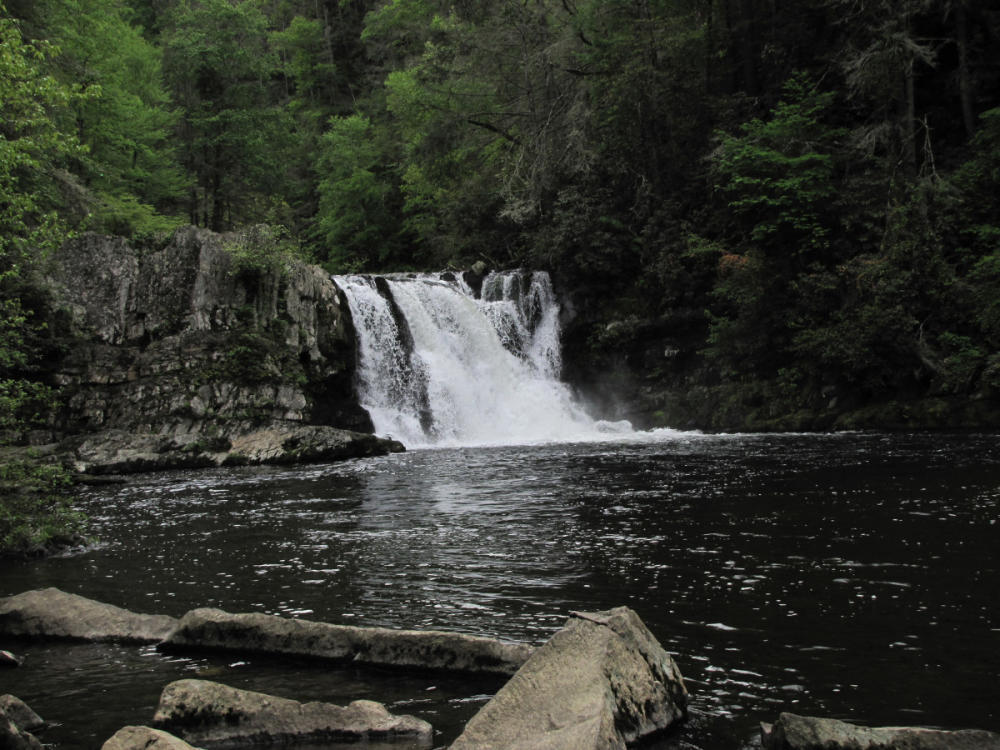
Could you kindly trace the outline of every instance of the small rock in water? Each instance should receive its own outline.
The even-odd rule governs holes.
[[[0,668],[15,668],[21,665],[21,661],[16,656],[10,652],[5,650],[0,650]]]
[[[599,420],[594,424],[598,432],[609,434],[624,434],[632,431],[632,424],[627,420],[607,421],[609,420]]]

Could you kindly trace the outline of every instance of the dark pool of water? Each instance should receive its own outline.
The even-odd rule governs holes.
[[[178,615],[199,605],[357,624],[449,629],[540,643],[563,624],[569,611],[632,606],[676,659],[691,691],[692,721],[661,747],[737,748],[750,743],[758,723],[787,710],[873,723],[1000,729],[1000,454],[997,435],[838,435],[675,436],[655,442],[419,451],[382,458],[292,469],[258,468],[150,475],[86,492],[83,501],[101,545],[83,554],[34,562],[0,564],[0,596],[50,585],[140,611]],[[47,718],[61,723],[43,738],[66,748],[95,748],[123,724],[148,723],[164,683],[195,675],[303,700],[375,699],[432,721],[444,746],[498,686],[497,680],[352,669],[266,659],[162,656],[149,647],[8,644],[27,658],[23,668],[0,673],[0,691],[18,694]]]

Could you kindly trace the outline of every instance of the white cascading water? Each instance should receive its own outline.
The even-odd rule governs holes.
[[[382,282],[392,301],[379,290],[375,278],[363,276],[338,276],[334,279],[347,297],[359,341],[358,386],[361,405],[370,412],[377,434],[390,435],[410,447],[516,444],[591,439],[628,428],[627,423],[614,425],[592,420],[574,400],[568,388],[558,380],[560,368],[558,305],[547,273],[504,272],[485,277],[479,300],[459,277],[423,275],[388,277]]]

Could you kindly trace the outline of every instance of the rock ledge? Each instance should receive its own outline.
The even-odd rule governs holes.
[[[158,643],[176,627],[176,619],[168,616],[139,614],[108,604],[98,602],[53,588],[25,592],[0,600],[0,634],[19,637],[37,637],[87,641],[107,641],[139,643]]]
[[[833,719],[801,716],[783,712],[773,727],[764,727],[762,733],[762,746],[769,750],[1000,750],[1000,734],[978,730],[964,730],[950,731],[913,727],[890,727],[868,728]]]
[[[513,674],[533,651],[529,645],[451,632],[405,630],[348,626],[255,613],[231,614],[217,609],[203,608],[189,611],[159,647],[165,650],[191,648],[296,655],[359,663],[457,671]]]
[[[368,743],[373,740],[410,740],[420,747],[430,747],[433,730],[430,724],[414,717],[392,715],[382,704],[364,700],[354,701],[345,707],[319,702],[304,703],[200,680],[189,679],[172,682],[163,691],[153,722],[155,726],[176,734],[191,744],[206,748],[231,747],[265,744],[352,742]]]

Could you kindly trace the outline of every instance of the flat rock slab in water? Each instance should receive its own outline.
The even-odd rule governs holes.
[[[236,747],[265,744],[356,742],[399,740],[411,748],[430,748],[433,730],[430,724],[414,717],[392,715],[382,704],[365,700],[355,701],[345,707],[319,702],[302,703],[292,700],[229,687],[218,683],[188,679],[171,683],[163,690],[153,724],[175,733],[194,745],[207,748]]]
[[[833,719],[800,716],[783,712],[772,728],[763,732],[762,746],[770,750],[1000,750],[1000,734],[978,730],[947,731],[914,727],[888,727],[872,728],[859,726]]]
[[[441,631],[421,631],[347,626],[254,613],[232,614],[216,609],[203,608],[189,611],[160,646],[164,649],[192,648],[306,656],[359,663],[457,671],[513,674],[525,661],[533,650],[528,644],[511,643],[489,638]]]
[[[174,435],[131,432],[119,429],[90,434],[77,445],[73,453],[73,467],[82,474],[126,474],[158,470],[256,464],[284,464],[329,461],[372,456],[404,451],[404,446],[397,441],[372,435],[320,425],[305,425],[289,421],[277,421],[267,426],[250,432],[235,432],[227,437],[214,436],[210,438],[197,432]]]
[[[53,588],[25,592],[0,600],[0,634],[9,636],[53,638],[97,642],[158,643],[176,627],[177,619],[168,616],[139,614],[108,604],[98,602]]]
[[[687,691],[677,666],[631,609],[621,607],[602,613],[574,613],[569,622],[535,653],[503,688],[473,718],[450,750],[623,750],[627,744],[667,728],[686,716]]]
[[[126,726],[117,732],[103,744],[101,750],[195,750],[191,745],[179,738],[164,731],[143,726]]]

